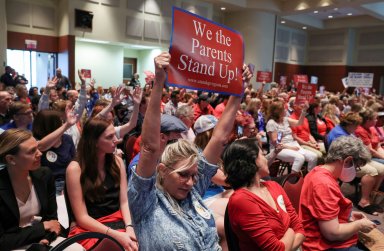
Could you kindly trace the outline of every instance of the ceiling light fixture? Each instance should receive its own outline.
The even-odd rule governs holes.
[[[305,30],[308,28],[305,26],[303,27],[301,28]]]
[[[315,9],[314,14],[317,14],[319,12],[316,10]]]
[[[350,16],[354,15],[351,13],[346,14],[349,16]]]
[[[328,18],[330,18],[330,19],[334,17],[331,15],[329,15]]]
[[[222,11],[226,10],[226,7],[222,7],[220,8]]]
[[[287,22],[285,20],[281,20],[281,23],[284,24]]]

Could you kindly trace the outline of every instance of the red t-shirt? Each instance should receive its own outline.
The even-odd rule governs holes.
[[[358,126],[354,134],[362,140],[365,145],[367,145],[371,144],[372,148],[375,149],[377,148],[380,141],[379,142],[379,138],[377,134],[373,134],[371,130],[367,130],[361,126]]]
[[[195,104],[193,108],[194,112],[194,121],[195,121],[202,115],[212,115],[216,117],[216,113],[212,106],[208,104],[208,106],[203,110],[202,111],[198,103],[196,104]]]
[[[317,121],[317,125],[318,133],[323,136],[325,136],[327,131],[327,127],[326,123],[322,120],[318,118],[316,119]]]
[[[333,176],[331,172],[321,166],[317,166],[305,177],[300,199],[300,205],[299,214],[303,224],[306,238],[302,246],[302,251],[308,251],[325,250],[331,248],[345,248],[357,244],[357,236],[356,234],[347,240],[339,242],[340,241],[329,241],[321,234],[318,222],[321,221],[326,221],[338,218],[339,223],[347,223],[349,219],[352,209],[352,202],[348,199],[344,197],[336,180]]]
[[[280,240],[284,235],[288,228],[292,228],[295,232],[305,234],[300,220],[295,210],[281,186],[277,183],[272,181],[262,182],[267,188],[271,195],[277,207],[278,211],[275,210],[262,199],[248,190],[243,188],[236,190],[229,200],[228,205],[228,212],[231,226],[239,241],[241,251],[252,250],[284,250],[285,246]]]
[[[331,131],[335,126],[334,122],[329,118],[328,117],[324,117],[325,121],[326,119],[326,124],[329,131]]]
[[[225,109],[226,105],[223,103],[218,104],[215,108],[216,118],[220,119],[218,118],[220,118],[222,114]]]
[[[308,118],[304,118],[303,124],[299,126],[292,127],[292,132],[298,136],[298,137],[306,142],[309,142],[310,140],[310,132],[309,123],[307,119]],[[289,117],[296,120],[299,120],[300,115],[296,115],[296,113],[294,113]]]

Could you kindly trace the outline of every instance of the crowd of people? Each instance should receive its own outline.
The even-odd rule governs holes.
[[[128,86],[116,86],[105,90],[92,81],[87,85],[85,77],[79,70],[79,91],[58,69],[56,75],[40,91],[37,87],[26,88],[27,80],[19,82],[14,70],[8,65],[1,79],[0,92],[0,250],[10,250],[34,243],[49,245],[57,236],[70,237],[85,232],[99,232],[113,237],[127,250],[228,250],[225,222],[227,216],[239,250],[313,250],[357,250],[357,232],[370,232],[375,226],[364,213],[376,215],[384,211],[382,207],[373,203],[370,195],[380,190],[384,176],[384,101],[382,96],[345,89],[342,93],[320,92],[308,103],[296,103],[294,85],[285,86],[275,85],[266,91],[264,82],[258,90],[250,84],[253,74],[245,64],[243,70],[244,93],[243,97],[223,95],[168,86],[165,81],[171,58],[170,53],[163,52],[154,59],[155,72],[141,88],[138,74]],[[269,167],[274,160],[289,163],[289,172],[305,174],[299,209],[295,209],[281,185],[269,179]],[[355,206],[362,212],[355,212],[351,201],[343,195],[338,181],[351,182],[356,176],[361,178],[361,198]],[[56,196],[65,196],[70,225],[67,230],[58,222]],[[79,242],[88,251],[98,244],[95,238]]]

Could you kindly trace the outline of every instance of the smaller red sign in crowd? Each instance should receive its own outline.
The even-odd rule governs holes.
[[[256,80],[258,82],[263,82],[268,83],[272,82],[272,72],[264,71],[257,71]]]

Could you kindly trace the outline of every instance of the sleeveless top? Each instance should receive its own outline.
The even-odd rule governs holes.
[[[106,172],[104,183],[104,188],[106,189],[105,194],[100,201],[91,202],[88,198],[85,198],[85,202],[88,213],[92,218],[97,219],[111,214],[119,210],[120,208],[119,196],[120,190],[120,186],[115,186],[114,180],[109,172]]]

